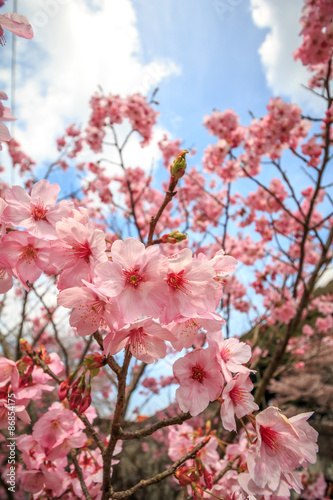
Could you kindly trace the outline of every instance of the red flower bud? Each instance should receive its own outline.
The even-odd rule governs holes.
[[[70,410],[72,410],[78,408],[81,403],[82,397],[83,396],[79,393],[75,393],[77,392],[71,394],[69,402],[69,406]]]
[[[58,389],[58,392],[59,400],[62,401],[66,398],[69,391],[69,387],[70,387],[67,381],[62,381]]]
[[[213,477],[211,473],[209,473],[205,468],[204,470],[204,477],[205,483],[208,489],[212,489],[213,487]]]
[[[24,339],[20,339],[20,347],[21,351],[26,353],[28,354],[32,354],[33,352],[30,344]]]
[[[79,409],[79,414],[81,414],[85,412],[89,407],[91,404],[92,398],[91,400],[91,395],[90,391],[87,391],[84,395],[81,402]]]

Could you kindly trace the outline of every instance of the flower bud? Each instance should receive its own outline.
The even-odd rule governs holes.
[[[171,174],[177,182],[185,173],[186,167],[187,165],[185,156],[187,152],[189,151],[185,150],[178,154],[173,163],[171,166]]]
[[[162,241],[162,243],[168,243],[175,244],[178,242],[185,240],[187,237],[187,233],[181,233],[177,230],[167,234],[162,235],[161,239]]]
[[[33,352],[30,344],[24,339],[20,339],[20,347],[21,351],[28,354],[32,354]]]
[[[205,468],[204,471],[204,479],[206,486],[208,489],[212,489],[214,484],[213,481],[213,477],[211,473],[209,473]]]
[[[175,239],[177,241],[175,242],[180,242],[186,239],[187,239],[187,233],[182,233],[177,230],[170,232],[169,235],[170,237]]]
[[[92,399],[91,396],[90,390],[88,390],[84,395],[81,402],[79,409],[79,414],[81,414],[85,412],[89,407],[91,404]]]
[[[192,478],[193,471],[193,467],[192,467],[183,466],[178,468],[175,472],[175,476],[178,480],[182,487],[183,486],[191,485],[193,481],[193,476]]]
[[[99,353],[92,353],[85,357],[84,363],[89,369],[89,370],[93,369],[100,368],[106,364],[106,360],[105,356]]]
[[[71,394],[69,402],[69,406],[70,410],[73,410],[79,407],[81,403],[82,399],[82,395],[79,393],[75,392]]]
[[[66,381],[62,381],[58,389],[58,392],[59,400],[62,401],[66,398],[69,391],[69,387],[70,387],[67,380]]]

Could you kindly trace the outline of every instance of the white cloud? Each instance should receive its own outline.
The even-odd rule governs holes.
[[[303,4],[302,0],[251,0],[251,10],[254,23],[260,28],[268,28],[269,30],[264,41],[260,47],[259,52],[266,76],[267,83],[275,95],[287,96],[293,101],[297,103],[303,108],[312,111],[318,112],[323,109],[321,100],[302,87],[301,84],[306,84],[311,75],[299,61],[296,64],[292,56],[292,52],[301,45],[302,38],[299,35],[301,28],[299,21]]]
[[[57,156],[54,139],[63,133],[65,127],[72,122],[85,123],[89,113],[88,100],[100,85],[106,93],[110,92],[125,95],[134,92],[148,94],[168,75],[179,73],[180,69],[171,60],[156,60],[145,64],[140,61],[140,39],[136,21],[136,15],[130,0],[75,0],[31,0],[18,6],[20,13],[26,15],[34,27],[35,37],[32,41],[17,39],[17,57],[16,116],[20,119],[16,123],[15,135],[27,153],[38,162],[46,158],[52,159]],[[145,149],[132,147],[133,159],[137,158],[134,166],[157,154],[156,143]],[[9,69],[0,73],[1,80],[11,81]],[[10,2],[8,2],[6,11],[10,11]],[[156,136],[162,135],[160,130]]]

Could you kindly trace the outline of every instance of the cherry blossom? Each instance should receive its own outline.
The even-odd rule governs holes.
[[[289,484],[289,488],[293,488],[300,492],[297,479],[294,474],[295,469],[301,466],[304,461],[315,464],[318,447],[316,443],[318,434],[306,421],[313,413],[301,414],[288,419],[281,414],[277,408],[271,407],[256,415],[256,423],[257,439],[249,448],[247,460],[249,475],[243,478],[240,474],[240,483],[243,488],[249,478],[263,494],[273,492],[278,496],[284,484]],[[246,492],[252,493],[250,483]]]
[[[167,269],[167,262],[164,256],[160,255],[160,250],[156,247],[150,247],[146,249],[143,244],[133,238],[125,238],[125,241],[118,240],[113,243],[111,251],[112,262],[107,262],[96,266],[96,287],[104,294],[109,297],[117,297],[125,321],[130,322],[138,318],[143,314],[158,317],[167,301],[167,292],[163,283],[163,276]]]
[[[164,323],[168,323],[174,320],[178,314],[189,317],[197,313],[204,313],[208,311],[214,312],[214,303],[215,293],[218,286],[214,279],[215,273],[211,266],[203,262],[197,260],[193,260],[191,250],[186,248],[182,250],[168,259],[168,272],[164,279],[168,290],[168,303],[165,307],[161,319]]]
[[[249,374],[249,369],[243,365],[248,362],[251,357],[251,348],[248,344],[241,342],[236,338],[229,338],[231,339],[226,339],[213,344],[217,351],[218,359],[221,369],[226,381],[230,381],[232,378],[232,374],[240,373]]]
[[[108,334],[104,340],[104,349],[106,354],[115,354],[127,346],[134,357],[147,363],[152,363],[160,358],[164,358],[166,354],[166,349],[165,340],[169,341],[173,340],[173,336],[170,331],[164,328],[150,318],[138,320],[122,328],[116,332]]]
[[[259,409],[259,406],[255,403],[251,392],[253,388],[253,385],[247,373],[238,373],[232,380],[228,381],[222,392],[221,417],[224,428],[229,431],[236,431],[235,414],[239,419]]]
[[[221,392],[223,387],[223,379],[217,359],[216,353],[213,348],[209,348],[203,349],[199,348],[176,360],[173,366],[173,372],[175,377],[180,385],[176,392],[176,399],[182,411],[189,411],[193,417],[200,413],[208,406],[209,402],[217,399]]]
[[[50,246],[49,242],[36,238],[28,233],[21,231],[16,231],[6,235],[2,238],[2,242],[4,245],[0,250],[0,257],[13,271],[21,281],[23,283],[33,283],[38,279],[42,272],[49,265]]]
[[[3,28],[6,29],[14,34],[27,39],[32,39],[34,35],[33,30],[28,20],[25,16],[15,13],[8,13],[0,16],[0,45],[4,45],[6,41],[4,37],[4,33]]]
[[[70,325],[77,329],[78,335],[90,335],[96,331],[100,326],[108,328],[119,328],[120,313],[118,304],[116,299],[109,299],[102,294],[95,286],[83,280],[85,287],[73,287],[60,291],[58,298],[58,304],[64,307],[73,308],[70,318]]]
[[[56,224],[56,230],[60,239],[53,243],[52,248],[53,264],[62,270],[58,285],[60,290],[74,286],[78,286],[82,284],[82,278],[90,282],[94,275],[95,266],[100,263],[107,261],[105,239],[104,233],[95,227],[91,221],[87,224],[82,223],[72,218],[64,218]],[[82,214],[77,216],[84,219],[86,215]]]
[[[11,385],[14,391],[17,389],[19,380],[19,374],[15,362],[4,357],[0,357],[0,386],[4,385],[9,381],[11,381]]]
[[[34,185],[31,192],[31,196],[20,186],[14,186],[5,192],[5,199],[8,204],[3,213],[3,221],[18,226],[25,228],[32,235],[41,238],[45,238],[52,240],[57,238],[55,227],[56,222],[70,215],[72,207],[72,203],[68,201],[62,201],[57,204],[57,197],[61,187],[57,184],[50,184],[45,178]]]

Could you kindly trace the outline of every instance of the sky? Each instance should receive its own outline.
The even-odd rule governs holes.
[[[153,157],[156,161],[160,156],[156,144],[165,132],[171,138],[183,138],[185,147],[196,146],[199,152],[195,160],[199,164],[204,147],[210,142],[214,142],[202,126],[203,117],[214,109],[234,109],[245,124],[250,121],[249,110],[258,116],[265,114],[265,107],[271,95],[281,95],[288,100],[296,101],[310,109],[315,109],[317,104],[311,95],[299,85],[307,79],[306,71],[292,60],[291,53],[299,44],[299,19],[302,4],[300,0],[183,0],[163,0],[156,2],[145,0],[35,0],[17,0],[17,11],[27,16],[34,28],[35,36],[33,41],[16,38],[17,54],[15,89],[15,113],[19,120],[15,124],[15,135],[29,155],[38,162],[39,168],[56,157],[55,140],[71,122],[85,123],[89,111],[88,104],[90,96],[101,86],[105,92],[125,94],[137,92],[150,96],[155,87],[159,87],[158,95],[160,118],[151,146],[146,149],[132,147],[126,160],[149,168]],[[0,88],[6,90],[10,98],[11,34],[7,44],[2,50],[2,62],[0,70]],[[8,0],[0,13],[13,10],[13,0]]]

